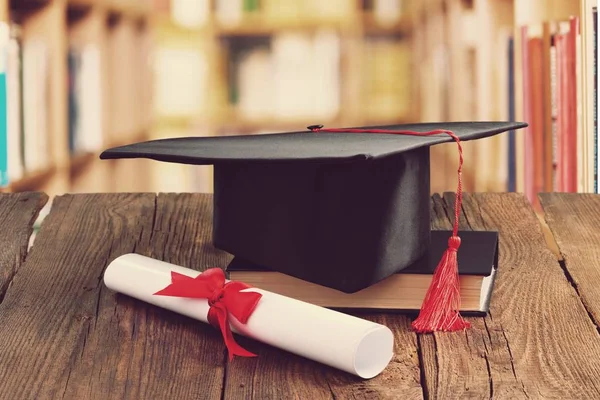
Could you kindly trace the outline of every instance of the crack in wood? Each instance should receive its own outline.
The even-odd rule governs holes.
[[[14,274],[12,274],[7,278],[7,282],[5,286],[6,287],[0,287],[0,304],[2,304],[6,294],[10,288],[11,284],[16,274],[15,272]]]
[[[514,363],[514,360],[512,352],[506,333],[502,327],[501,325],[501,331],[506,342],[507,347],[510,361],[513,374],[514,378],[518,380]]]
[[[159,208],[158,201],[158,195],[154,196],[154,202],[153,213],[151,229],[150,234],[149,242],[152,243],[154,236],[157,219],[158,209]]]
[[[136,316],[133,316],[132,321],[131,337],[130,337],[132,341],[135,339],[136,335],[136,331],[137,325],[136,320]]]
[[[332,387],[328,379],[325,378],[325,381],[329,389],[331,396],[332,399],[335,400],[337,399]]]
[[[494,387],[492,373],[490,364],[487,352],[487,347],[484,354],[484,357],[486,365],[489,378],[489,398],[492,399],[494,398]]]
[[[229,362],[228,359],[228,351],[226,347],[223,351],[223,369],[224,367],[222,382],[222,387],[220,399],[223,400],[225,399],[227,380]]]
[[[436,333],[432,334],[434,344],[433,348],[434,348],[435,370],[436,377],[435,378],[435,386],[436,386],[435,390],[436,396],[439,392],[439,388],[438,388],[440,381],[440,368],[439,355],[437,339]]]
[[[485,326],[486,331],[490,344],[493,342],[491,335],[491,333],[488,326],[487,322],[487,318],[483,318],[484,328]]]
[[[83,340],[83,344],[81,348],[80,358],[83,358],[85,347],[86,347],[87,339],[88,338],[90,334],[90,330],[91,324],[87,324],[87,329],[84,334]]]
[[[489,229],[488,223],[486,222],[486,218],[483,218],[484,213],[481,207],[481,203],[474,198],[473,199],[473,203],[477,206],[479,213],[479,214],[481,217],[482,222],[485,229]],[[469,226],[471,226],[470,224]],[[466,213],[465,214],[466,216]]]
[[[492,399],[494,398],[494,385],[493,376],[489,359],[489,354],[490,352],[487,345],[485,340],[482,341],[484,347],[484,351],[483,355],[486,365],[488,375],[489,391],[489,398]],[[492,346],[491,336],[488,329],[487,325],[484,320],[484,324],[490,340],[490,346]]]
[[[429,395],[426,381],[425,362],[422,349],[421,338],[421,333],[416,335],[417,340],[416,342],[417,354],[419,363],[420,377],[420,383],[422,390],[424,399],[429,399]]]
[[[69,385],[70,375],[71,377],[71,372],[72,370],[70,366],[69,368],[67,378],[66,380],[64,389],[62,395],[61,399],[65,399],[66,393]]]
[[[20,242],[19,251],[15,256],[15,260],[14,269],[8,271],[5,277],[6,281],[0,287],[0,305],[4,300],[6,295],[11,286],[13,281],[17,274],[20,268],[25,262],[30,251],[29,242],[34,230],[34,225],[40,214],[41,210],[50,198],[44,193],[26,193],[15,195],[20,197],[12,209],[19,207],[32,207],[30,200],[35,198],[36,201],[32,209],[29,209],[29,219],[27,222],[26,228],[21,226],[16,226],[15,229],[11,229],[13,233],[19,235],[19,230],[24,229],[20,234],[27,239]],[[18,215],[20,210],[10,211],[6,215]],[[11,223],[10,219],[8,222],[2,221],[3,228]]]
[[[49,199],[47,195],[39,197],[38,202],[36,207],[32,213],[28,225],[27,237],[30,238],[33,233],[35,221],[37,220],[41,212],[41,210],[45,205]],[[30,250],[29,247],[29,241],[28,241],[22,245],[23,250],[21,254],[22,254],[21,259],[21,265],[25,262]],[[43,225],[44,221],[43,220],[39,226]],[[17,271],[15,269],[15,274]],[[50,209],[51,212],[51,206]]]
[[[597,321],[589,307],[583,299],[578,286],[566,265],[566,258],[563,253],[563,260],[557,260],[566,278],[569,283],[574,289],[579,299],[588,315],[588,316],[592,323],[595,327],[600,336],[600,325],[598,321]]]

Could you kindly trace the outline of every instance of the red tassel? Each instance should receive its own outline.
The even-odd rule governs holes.
[[[452,236],[448,243],[449,247],[444,253],[434,273],[433,278],[422,305],[419,316],[412,324],[413,329],[420,333],[439,331],[453,331],[465,329],[470,327],[470,323],[464,320],[459,313],[460,307],[460,289],[457,258],[457,251],[460,244],[460,238],[457,236]]]
[[[462,173],[463,155],[460,140],[453,132],[446,130],[437,130],[422,132],[398,130],[374,129],[323,129],[321,124],[307,127],[312,131],[364,133],[405,134],[419,136],[428,136],[443,133],[448,134],[456,141],[459,152],[458,183],[454,212],[455,216],[453,233],[448,242],[448,248],[444,253],[435,271],[429,288],[424,299],[419,315],[412,324],[414,330],[421,333],[440,331],[451,331],[462,330],[470,327],[470,323],[464,320],[459,312],[461,303],[457,256],[457,252],[461,242],[458,232],[459,216],[462,205]]]
[[[458,184],[455,201],[453,233],[448,242],[448,248],[444,253],[435,271],[429,288],[424,299],[418,318],[411,324],[414,330],[421,333],[440,331],[451,331],[462,330],[470,327],[470,323],[464,320],[459,312],[461,303],[460,290],[460,284],[458,270],[457,252],[461,242],[458,232],[460,210],[462,206],[462,167],[463,161],[462,148],[458,137],[450,133],[457,143],[459,151]]]

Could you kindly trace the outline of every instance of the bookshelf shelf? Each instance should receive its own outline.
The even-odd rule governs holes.
[[[37,190],[37,188],[47,184],[58,172],[58,168],[54,166],[49,167],[34,171],[28,173],[20,179],[11,183],[7,191],[17,192],[24,191]]]
[[[379,22],[378,17],[369,12],[365,12],[362,19],[365,33],[368,35],[399,35],[408,36],[414,30],[413,21],[409,16],[405,16],[396,21],[388,23]]]
[[[98,6],[98,1],[92,0],[68,0],[67,5],[69,7],[81,8],[83,7],[90,8],[96,6]]]
[[[218,127],[223,131],[233,134],[240,134],[244,132],[272,132],[275,130],[305,130],[307,126],[319,123],[328,126],[336,126],[340,124],[340,117],[338,116],[325,120],[318,118],[314,119],[308,118],[258,118],[254,119],[241,116],[235,113],[231,113],[231,117],[218,123]]]
[[[53,0],[9,0],[8,3],[10,10],[31,10],[40,9],[49,5]]]
[[[222,36],[259,36],[272,35],[279,32],[286,31],[307,31],[309,32],[321,29],[350,30],[357,28],[353,21],[314,18],[306,19],[274,20],[265,18],[259,15],[244,17],[244,20],[233,25],[221,24],[214,21],[214,29],[217,35]]]

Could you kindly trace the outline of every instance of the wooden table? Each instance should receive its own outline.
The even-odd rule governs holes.
[[[500,233],[499,274],[488,317],[470,319],[474,327],[466,332],[415,335],[407,316],[371,314],[361,316],[388,325],[396,335],[395,357],[383,373],[372,380],[363,380],[245,338],[238,338],[241,345],[259,354],[258,358],[237,358],[228,363],[220,332],[210,326],[109,291],[102,283],[103,270],[112,259],[124,253],[135,252],[195,269],[226,266],[231,256],[210,246],[212,197],[200,194],[105,194],[67,195],[56,198],[30,252],[26,249],[33,221],[48,197],[40,193],[0,194],[0,399],[221,399],[310,399],[385,398],[396,399],[445,398],[544,399],[600,398],[600,196],[579,194],[541,194],[546,220],[563,259],[551,251],[535,213],[521,194],[487,194],[465,195],[462,229],[498,229]],[[453,194],[432,197],[432,228],[449,228]]]

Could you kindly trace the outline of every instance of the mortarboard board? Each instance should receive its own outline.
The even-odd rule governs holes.
[[[200,165],[214,165],[213,243],[216,247],[253,264],[348,293],[363,289],[413,264],[426,253],[430,242],[430,146],[455,140],[461,152],[460,142],[477,139],[528,126],[519,122],[438,122],[353,128],[327,129],[315,124],[303,131],[255,135],[158,139],[107,149],[100,155],[100,159],[145,158],[166,162]],[[457,231],[460,208],[462,151],[458,173],[457,207],[454,233],[449,240],[449,252],[443,256],[418,320],[412,325],[421,331],[458,329],[466,324],[459,316],[452,292],[457,291],[456,252],[460,244]],[[440,295],[440,287],[451,288]],[[439,312],[444,307],[450,312]]]

